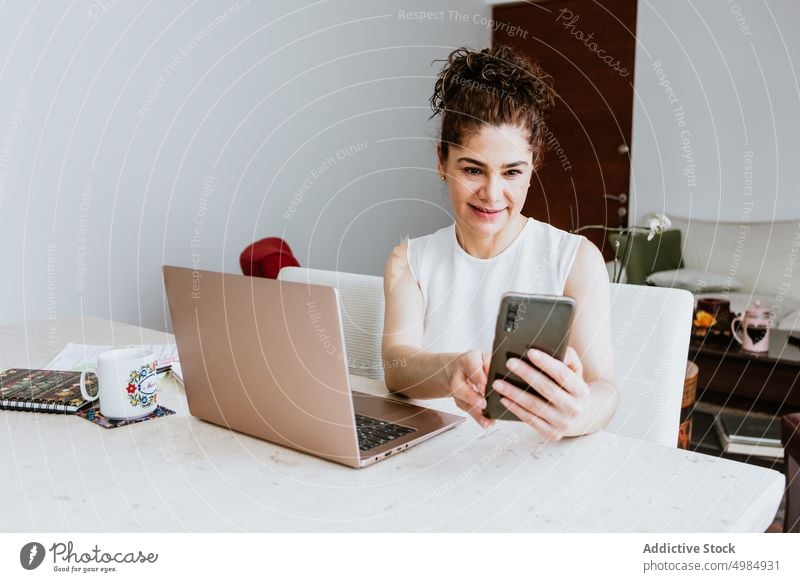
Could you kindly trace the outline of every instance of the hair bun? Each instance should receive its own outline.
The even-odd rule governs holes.
[[[544,73],[539,67],[518,54],[510,47],[503,45],[497,45],[477,52],[464,47],[455,50],[449,55],[436,83],[434,93],[430,100],[434,115],[442,112],[448,104],[457,101],[459,97],[471,91],[495,91],[501,98],[506,96],[517,98],[521,105],[531,107],[541,118],[553,109],[555,93],[552,88],[552,78]]]
[[[465,128],[469,130],[482,123],[497,125],[505,123],[514,124],[529,130],[535,160],[544,149],[544,141],[541,136],[544,126],[544,119],[554,106],[556,95],[552,87],[552,78],[543,72],[540,67],[505,44],[477,51],[462,47],[451,52],[436,81],[433,94],[429,100],[433,113],[431,117],[441,113],[443,117],[442,143],[446,152],[445,137],[456,138],[452,143],[461,144]],[[460,126],[454,128],[456,135],[447,131],[448,123]],[[450,112],[464,118],[460,120],[447,119],[453,117]]]

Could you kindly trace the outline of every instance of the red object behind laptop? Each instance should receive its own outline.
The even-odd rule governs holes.
[[[278,237],[268,237],[255,242],[246,247],[240,256],[240,264],[243,275],[276,279],[281,268],[288,266],[299,266],[298,262],[294,256],[288,244],[282,239]]]

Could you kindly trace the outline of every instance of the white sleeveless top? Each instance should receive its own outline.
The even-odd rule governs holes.
[[[524,228],[511,244],[499,254],[488,259],[476,258],[465,251],[457,241],[454,223],[431,234],[408,240],[407,259],[411,272],[421,288],[425,308],[423,350],[435,352],[462,352],[478,348],[488,354],[492,353],[495,325],[502,295],[510,291],[562,295],[569,272],[576,256],[580,240],[586,237],[567,232],[529,217]]]

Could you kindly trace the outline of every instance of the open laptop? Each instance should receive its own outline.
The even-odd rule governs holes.
[[[465,418],[384,397],[351,391],[337,288],[170,266],[162,267],[190,414],[206,421],[355,468],[364,467],[421,442],[462,422]]]

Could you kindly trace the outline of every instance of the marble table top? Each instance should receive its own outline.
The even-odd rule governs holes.
[[[783,493],[784,477],[775,471],[659,445],[604,431],[547,445],[534,455],[541,441],[532,429],[519,423],[501,422],[485,432],[470,420],[426,442],[359,471],[212,425],[190,416],[183,388],[168,376],[159,383],[159,401],[177,414],[116,429],[105,429],[75,416],[0,410],[0,492],[0,532],[279,531],[730,532],[762,532],[771,524]],[[52,321],[0,327],[0,367],[35,367],[44,365],[68,342],[117,344],[173,342],[172,335],[117,322],[89,318],[59,322],[54,331]],[[353,389],[385,395],[383,382],[353,376]],[[450,399],[418,402],[447,411],[457,411]]]

